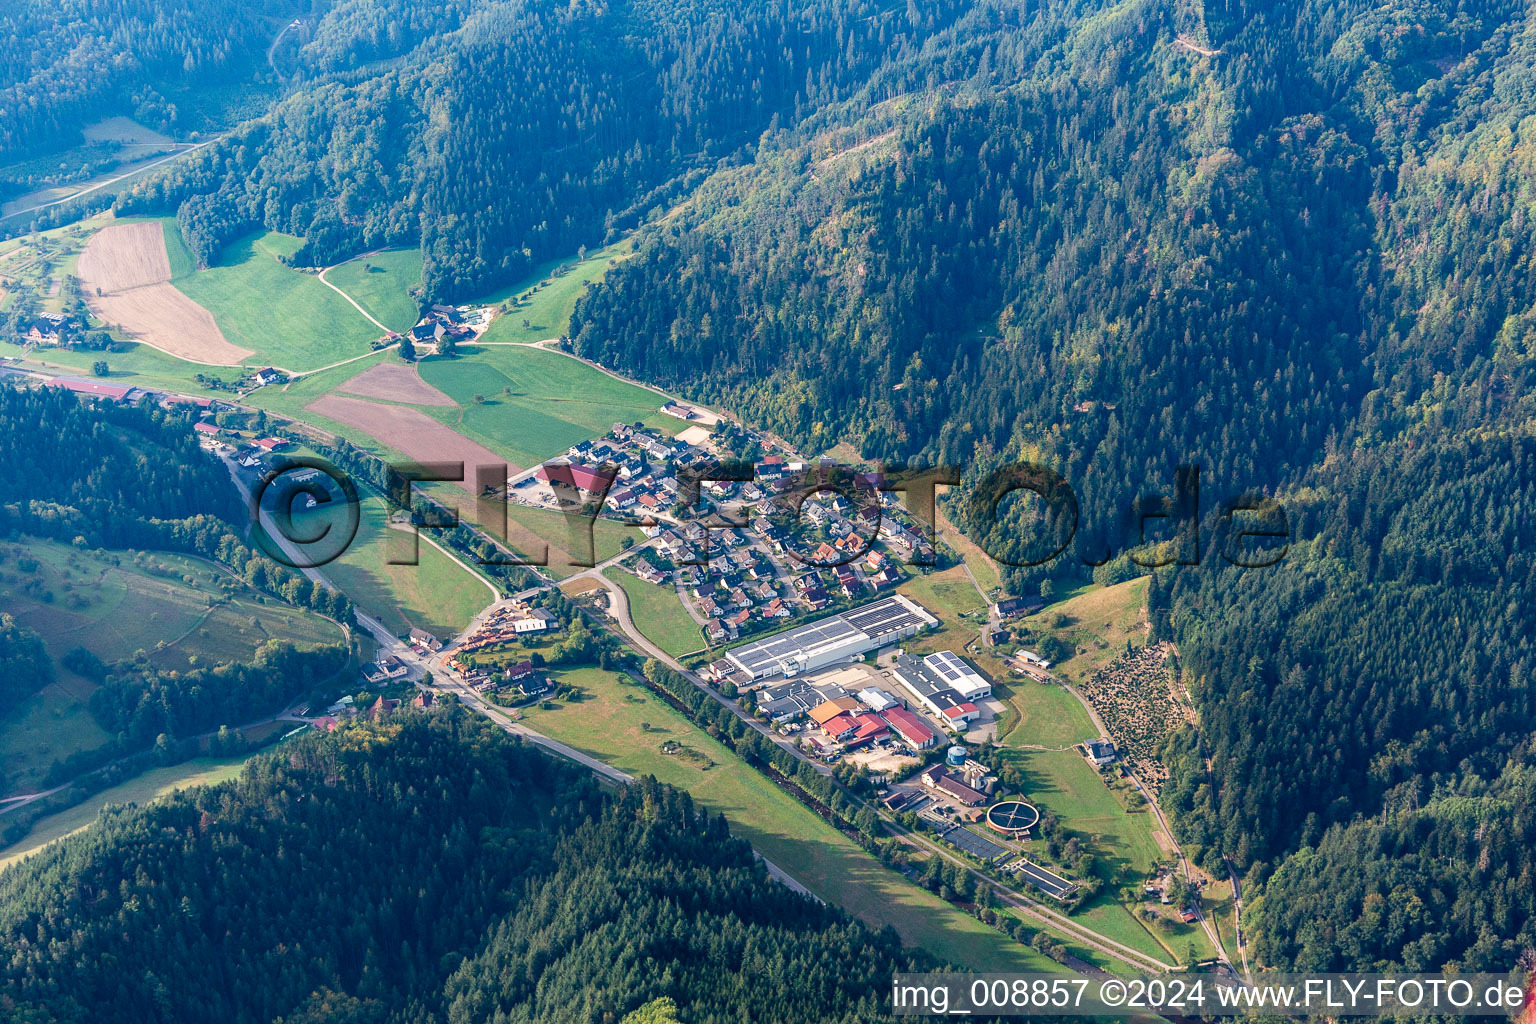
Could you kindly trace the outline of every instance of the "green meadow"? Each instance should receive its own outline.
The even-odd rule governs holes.
[[[338,293],[329,288],[314,274],[302,273],[279,262],[279,257],[292,256],[303,240],[274,232],[257,232],[231,243],[218,253],[215,265],[197,271],[172,221],[163,221],[174,286],[209,311],[229,342],[255,351],[251,363],[267,363],[295,371],[309,370],[367,353],[381,332]]]
[[[0,600],[17,621],[41,635],[55,659],[76,647],[84,647],[105,662],[131,657],[143,650],[158,667],[171,670],[249,659],[258,647],[275,637],[301,643],[340,642],[341,629],[328,620],[256,592],[218,566],[183,555],[160,552],[81,551],[68,546],[29,538],[24,544],[5,545],[0,565]]]
[[[551,261],[538,268],[533,275],[483,299],[486,304],[500,304],[504,314],[494,321],[484,340],[491,342],[529,343],[567,335],[576,302],[591,282],[599,280],[612,265],[627,257],[630,248],[627,243],[608,248],[579,259]]]
[[[358,535],[339,558],[321,567],[319,571],[345,592],[361,610],[381,620],[394,634],[403,635],[413,627],[422,628],[445,640],[459,634],[475,615],[496,598],[483,577],[464,568],[426,541],[431,531],[424,531],[416,549],[417,564],[394,564],[411,557],[411,533],[390,527],[383,498],[366,494],[361,505]]]
[[[418,249],[400,249],[380,252],[351,260],[327,270],[326,279],[348,294],[374,317],[396,332],[403,332],[415,325],[420,318],[417,305],[410,295],[410,289],[421,284],[422,260]]]
[[[1059,966],[880,865],[875,859],[638,684],[595,668],[553,673],[558,681],[578,687],[580,698],[528,711],[526,721],[534,730],[560,740],[633,775],[649,774],[688,791],[699,803],[724,815],[735,833],[823,899],[841,906],[875,928],[891,925],[907,943],[974,970],[1061,972]],[[662,745],[670,741],[681,745],[677,753],[662,753]]]
[[[83,551],[57,543],[29,538],[23,543],[0,544],[0,606],[42,637],[54,662],[55,680],[27,698],[0,720],[0,773],[19,786],[37,782],[55,760],[103,745],[109,740],[86,709],[95,685],[65,669],[58,660],[79,646],[107,663],[144,653],[158,669],[177,670],[250,659],[261,645],[274,638],[302,644],[342,643],[345,634],[334,622],[256,592],[218,566],[198,559],[164,552]]]
[[[604,571],[604,576],[621,587],[628,597],[631,616],[637,629],[649,640],[670,655],[677,658],[700,650],[706,645],[701,629],[682,606],[671,582],[657,586],[646,582],[615,566]]]
[[[664,398],[645,389],[617,379],[561,353],[520,346],[466,346],[456,358],[429,358],[420,365],[422,379],[450,396],[461,409],[431,409],[427,411],[487,447],[505,455],[509,462],[527,468],[555,456],[579,441],[603,435],[617,422],[646,422],[672,433],[682,422],[658,412]]]

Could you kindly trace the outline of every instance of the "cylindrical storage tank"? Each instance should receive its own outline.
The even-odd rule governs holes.
[[[961,745],[952,745],[947,752],[947,761],[950,766],[962,766],[967,759],[968,754],[967,748]]]

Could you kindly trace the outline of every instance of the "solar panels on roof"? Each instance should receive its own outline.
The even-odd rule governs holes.
[[[857,657],[896,639],[912,635],[924,626],[937,621],[917,604],[902,596],[896,595],[847,612],[835,615],[789,630],[776,636],[746,644],[728,653],[726,657],[757,679],[781,673],[788,675],[815,670],[845,659]]]

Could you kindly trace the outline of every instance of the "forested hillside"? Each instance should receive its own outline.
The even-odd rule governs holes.
[[[158,409],[148,402],[132,407],[86,401],[60,388],[24,389],[0,382],[0,522],[0,537],[24,540],[41,537],[84,548],[181,551],[218,562],[258,590],[348,624],[352,615],[349,599],[249,548],[243,541],[247,513],[224,464],[199,448],[186,411]],[[86,771],[116,757],[149,747],[163,735],[169,740],[183,739],[264,716],[346,667],[350,654],[344,645],[298,649],[278,635],[248,664],[219,664],[183,672],[155,669],[144,656],[105,666],[91,656],[71,668],[100,687],[91,695],[90,709],[115,742],[85,755],[70,774]],[[15,622],[0,599],[0,717],[53,680],[53,659],[67,659],[78,639],[59,634],[50,652],[36,633]],[[26,580],[39,566],[25,553],[8,565]],[[46,605],[57,597],[49,592],[37,595]]]
[[[969,481],[1020,457],[1046,463],[1072,483],[1082,510],[1075,545],[1057,562],[1007,571],[1011,591],[1078,582],[1138,538],[1126,530],[1133,502],[1167,495],[1179,464],[1199,464],[1205,517],[1200,565],[1161,570],[1148,596],[1156,637],[1177,640],[1202,727],[1170,739],[1168,809],[1202,865],[1244,873],[1251,894],[1275,878],[1256,923],[1259,951],[1278,962],[1486,963],[1507,943],[1529,942],[1525,917],[1502,906],[1476,934],[1411,914],[1367,949],[1281,937],[1323,911],[1308,889],[1333,871],[1367,904],[1409,886],[1428,906],[1475,898],[1481,856],[1433,809],[1459,793],[1514,792],[1505,776],[1536,724],[1531,685],[1536,577],[1530,545],[1536,304],[1530,179],[1536,167],[1536,22],[1514,0],[1305,0],[1156,3],[1152,0],[716,6],[703,1],[511,6],[476,0],[435,7],[339,3],[304,49],[311,77],[269,115],[132,192],[124,210],[174,212],[199,259],[257,224],[307,236],[297,261],[317,264],[383,244],[421,244],[427,296],[456,299],[639,225],[637,248],[579,300],[571,334],[576,353],[743,415],[815,453],[846,443],[872,461],[966,465]],[[1224,501],[1243,493],[1279,496],[1288,512],[1290,548],[1282,565],[1259,574],[1226,564]],[[1017,500],[995,521],[957,502],[951,514],[996,554],[1020,556],[1040,526],[1035,506]],[[1441,834],[1440,855],[1376,872],[1348,862],[1363,836],[1383,843]],[[1398,807],[1426,809],[1407,828]]]
[[[200,125],[183,117],[176,104],[186,90],[247,78],[263,60],[268,41],[281,22],[308,8],[306,0],[231,0],[215,4],[191,0],[120,0],[108,5],[79,0],[56,2],[25,1],[0,7],[0,164],[46,149],[66,148],[79,143],[83,124],[113,115],[132,116],[161,131],[179,135]]]
[[[903,56],[954,19],[964,5],[937,0],[901,12],[875,3],[756,4],[745,7],[702,0],[557,5],[478,2],[428,11],[410,0],[381,5],[387,27],[358,5],[341,5],[324,22],[306,53],[319,70],[405,49],[431,29],[452,31],[428,39],[376,76],[319,76],[263,118],[123,197],[119,209],[176,211],[190,249],[204,263],[229,239],[257,224],[306,236],[295,263],[321,265],[372,247],[420,242],[425,259],[424,286],[432,298],[460,298],[524,274],[538,261],[602,242],[682,197],[706,170],[746,152],[770,123],[854,91],[883,63]]]
[[[1333,949],[1332,910],[1308,895],[1345,876],[1368,906],[1410,887],[1425,906],[1483,906],[1487,856],[1447,837],[1437,858],[1352,862],[1362,829],[1408,836],[1387,809],[1426,802],[1436,788],[1498,788],[1507,761],[1536,725],[1531,680],[1536,593],[1528,530],[1533,511],[1531,224],[1525,201],[1536,40],[1512,4],[1245,4],[1203,11],[1136,4],[1067,27],[1047,59],[1010,65],[1000,49],[968,79],[865,116],[856,134],[786,135],[746,169],[719,174],[577,308],[578,352],[743,412],[815,451],[847,440],[871,459],[968,465],[971,480],[1011,457],[1045,461],[1073,483],[1084,517],[1073,549],[1052,565],[1009,573],[1013,588],[1072,581],[1136,539],[1121,532],[1133,500],[1170,493],[1177,464],[1199,464],[1207,519],[1202,566],[1161,572],[1151,598],[1158,634],[1179,641],[1204,732],[1173,737],[1168,805],[1194,854],[1219,874],[1227,857],[1255,885],[1281,869],[1254,927],[1272,963],[1492,965],[1530,942],[1528,900],[1514,895],[1471,931],[1426,914],[1400,915],[1361,949]],[[1227,566],[1219,502],[1248,490],[1282,495],[1293,534],[1287,561],[1263,575]],[[1019,502],[997,521],[967,521],[994,552],[1023,552],[1038,529],[1033,509]],[[1203,58],[1175,40],[1182,33],[1220,54]]]
[[[147,808],[112,811],[99,825],[0,875],[0,967],[9,1019],[40,1022],[102,1019],[222,1024],[310,1021],[415,1023],[502,1020],[601,1024],[642,1008],[662,1021],[668,998],[688,1024],[741,1021],[876,1022],[888,1019],[875,1002],[877,989],[906,964],[897,942],[771,883],[745,843],[730,837],[722,817],[700,812],[683,793],[645,781],[606,797],[585,772],[534,752],[483,721],[451,710],[306,737],[251,762],[237,782],[176,795]]]

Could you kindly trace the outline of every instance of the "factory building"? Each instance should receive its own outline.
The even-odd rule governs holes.
[[[754,681],[780,676],[791,678],[844,662],[853,661],[870,652],[912,636],[925,627],[937,624],[937,620],[917,603],[903,595],[894,595],[867,605],[819,620],[768,638],[750,643],[727,653],[726,658]]]

